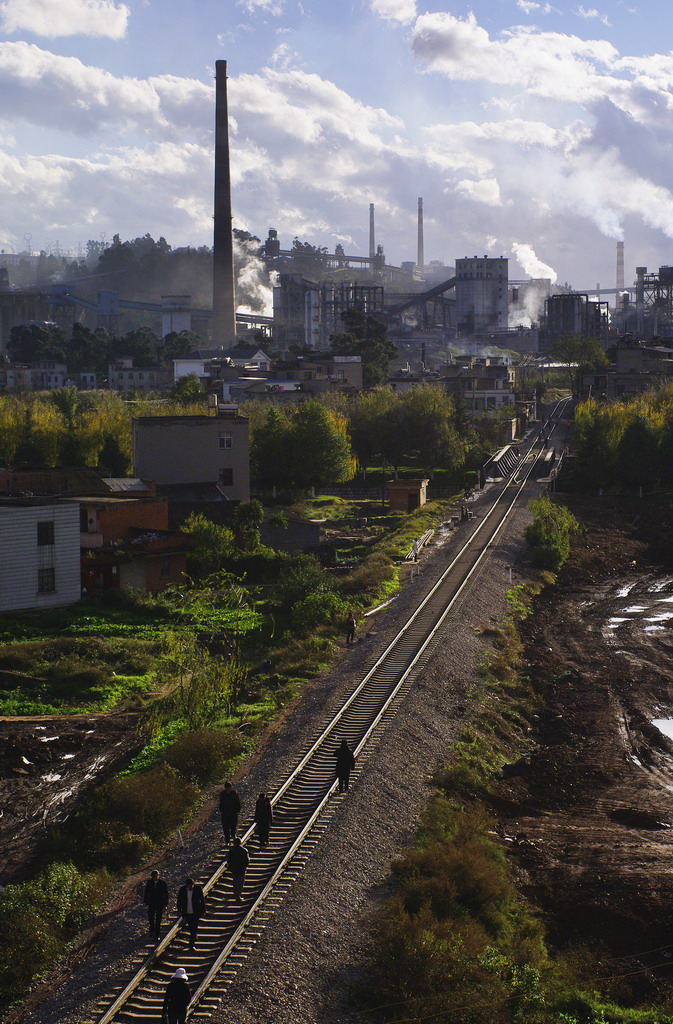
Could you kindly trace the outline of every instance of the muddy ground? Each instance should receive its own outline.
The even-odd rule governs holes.
[[[141,746],[136,729],[137,715],[131,714],[100,714],[0,719],[0,809],[0,883],[20,881],[34,856],[38,854],[49,827],[64,821],[72,811],[84,791],[109,776]]]
[[[669,502],[603,499],[573,503],[586,527],[557,586],[546,589],[525,625],[527,671],[542,700],[534,749],[497,786],[498,809],[525,877],[528,894],[542,907],[551,936],[562,945],[580,940],[594,949],[609,948],[613,956],[639,957],[647,966],[665,965],[673,952],[671,922],[673,895],[673,741],[663,733],[673,715],[673,562],[670,540],[673,517]],[[632,974],[647,996],[648,986],[659,987],[662,971],[638,973]]]

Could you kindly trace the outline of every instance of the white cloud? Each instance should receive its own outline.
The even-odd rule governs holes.
[[[213,89],[196,81],[168,75],[148,79],[118,78],[104,70],[84,64],[77,58],[57,55],[31,44],[18,42],[0,42],[0,85],[6,105],[10,105],[14,116],[33,124],[44,125],[80,135],[92,134],[112,124],[120,128],[154,128],[172,136],[185,126],[210,127],[212,119]]]
[[[0,0],[0,16],[2,28],[7,33],[23,30],[48,38],[53,38],[81,34],[93,37],[105,37],[113,39],[122,39],[126,33],[130,10],[126,4],[118,4],[110,0]]]
[[[608,27],[610,24],[609,19],[607,15],[600,12],[595,8],[584,8],[581,4],[573,11],[576,15],[585,19],[595,19],[600,21]]]
[[[283,0],[238,0],[239,5],[251,13],[260,12],[278,16],[283,12],[284,6]]]
[[[425,68],[458,80],[486,80],[493,84],[523,88],[542,97],[574,103],[590,102],[611,92],[616,93],[625,86],[609,74],[620,56],[612,44],[604,40],[584,40],[577,36],[541,31],[527,26],[518,26],[502,34],[502,38],[493,40],[471,12],[464,20],[445,12],[422,14],[415,22],[411,33],[412,51]]]
[[[371,7],[372,11],[387,20],[404,24],[409,24],[416,18],[417,14],[416,4],[415,0],[371,0]]]
[[[539,13],[546,15],[551,13],[556,9],[549,3],[543,3],[535,2],[535,0],[517,0],[517,6],[527,14]]]
[[[502,201],[498,181],[494,178],[475,180],[465,179],[457,182],[455,188],[458,193],[477,202],[490,206],[502,206]]]

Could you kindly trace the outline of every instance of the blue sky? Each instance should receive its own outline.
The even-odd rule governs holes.
[[[624,240],[627,283],[639,265],[673,264],[673,51],[673,6],[666,0],[587,0],[586,4],[532,0],[479,0],[426,6],[421,0],[360,0],[330,4],[309,0],[0,0],[0,249],[51,248],[75,251],[90,239],[164,235],[173,246],[212,243],[212,182],[213,70],[217,58],[229,61],[234,223],[262,237],[274,226],[288,248],[294,236],[332,249],[340,241],[348,252],[367,253],[369,202],[376,205],[377,239],[393,264],[415,258],[416,197],[424,197],[426,261],[486,253],[510,257],[510,278],[550,275],[584,289],[614,286],[616,240]]]

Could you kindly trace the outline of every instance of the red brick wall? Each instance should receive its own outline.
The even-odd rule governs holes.
[[[99,527],[104,543],[124,539],[129,528],[133,527],[152,530],[168,530],[168,503],[164,501],[157,501],[147,502],[139,501],[134,503],[121,502],[107,505],[99,510]]]
[[[183,575],[186,571],[186,555],[181,552],[174,552],[169,555],[145,558],[145,570],[146,590],[151,593],[156,593],[161,591],[171,584],[183,582]],[[162,567],[167,561],[170,568],[170,576],[162,575]]]

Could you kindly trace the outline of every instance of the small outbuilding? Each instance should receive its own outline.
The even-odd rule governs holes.
[[[423,506],[427,500],[427,489],[429,478],[419,479],[391,480],[387,482],[387,494],[390,509],[407,513]]]

